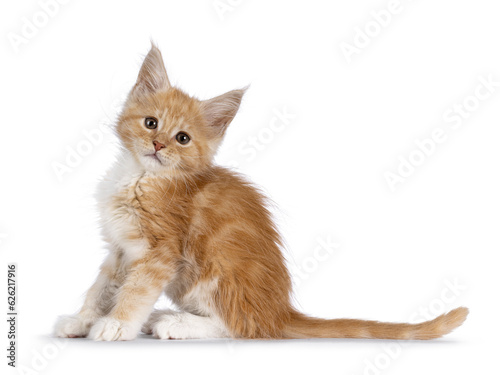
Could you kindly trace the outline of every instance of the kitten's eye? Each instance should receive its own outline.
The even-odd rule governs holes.
[[[150,117],[149,117],[145,119],[145,124],[146,128],[151,129],[156,129],[158,124],[158,123],[157,119]]]
[[[179,132],[176,136],[176,141],[183,145],[187,144],[190,140],[190,137],[186,134],[182,132]]]

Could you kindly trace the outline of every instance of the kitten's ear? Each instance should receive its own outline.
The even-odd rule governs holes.
[[[201,102],[201,107],[213,136],[218,137],[223,135],[228,126],[235,116],[241,103],[242,98],[248,87],[248,86],[242,89],[233,90],[211,99],[207,100]]]
[[[135,85],[132,90],[132,94],[149,94],[161,90],[165,90],[171,87],[164,64],[161,53],[157,46],[152,43],[151,49],[146,56],[142,65]]]

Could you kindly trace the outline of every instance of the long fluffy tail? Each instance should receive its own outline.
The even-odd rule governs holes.
[[[437,338],[449,333],[464,322],[469,312],[467,308],[463,307],[459,307],[430,321],[416,324],[398,323],[387,323],[375,321],[370,321],[350,319],[321,319],[308,317],[298,312],[293,312],[291,322],[285,331],[286,337],[298,339],[303,338],[354,338],[377,339],[418,340],[425,340]]]

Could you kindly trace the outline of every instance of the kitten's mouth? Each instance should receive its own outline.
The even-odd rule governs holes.
[[[161,164],[163,164],[161,160],[158,157],[156,153],[151,153],[153,154],[146,154],[145,156],[149,158],[151,158],[157,161]]]

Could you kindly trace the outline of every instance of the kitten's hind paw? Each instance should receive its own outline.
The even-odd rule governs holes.
[[[153,328],[163,316],[168,315],[172,315],[177,314],[177,312],[173,310],[167,309],[165,310],[154,310],[150,315],[147,321],[142,327],[141,331],[144,333],[149,335],[153,333]]]
[[[151,316],[147,324],[143,328],[143,332],[151,332],[154,337],[160,339],[200,339],[229,337],[228,333],[224,326],[215,318],[194,315],[186,312],[177,312],[170,310],[166,311],[155,311]]]

